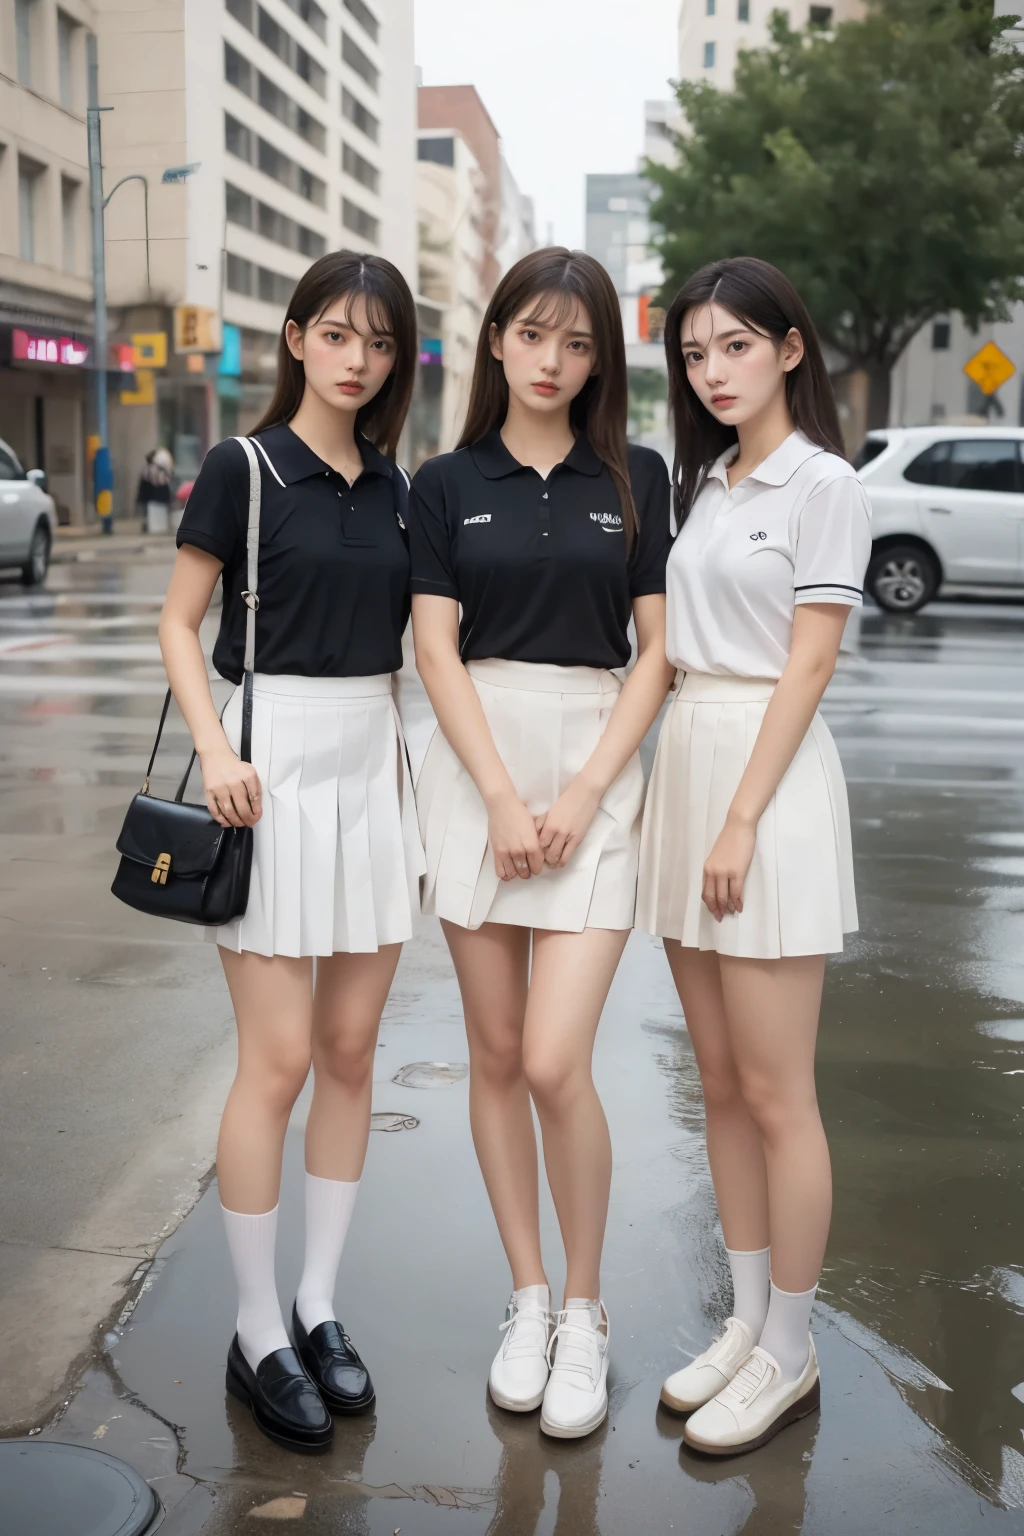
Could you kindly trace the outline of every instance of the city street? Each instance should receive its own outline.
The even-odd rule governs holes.
[[[103,1447],[149,1477],[167,1509],[165,1536],[246,1531],[253,1515],[339,1536],[631,1536],[636,1533],[968,1536],[1024,1530],[1024,676],[1024,605],[939,602],[909,620],[865,612],[857,653],[844,656],[825,704],[850,783],[861,929],[829,969],[819,1054],[819,1089],[835,1172],[835,1218],[814,1326],[822,1370],[822,1410],[748,1458],[708,1463],[681,1448],[681,1423],[657,1406],[661,1380],[705,1344],[724,1314],[727,1274],[703,1149],[701,1100],[693,1053],[659,944],[632,937],[599,1034],[596,1073],[611,1125],[616,1162],[603,1283],[613,1334],[610,1420],[585,1442],[542,1441],[535,1416],[509,1416],[488,1403],[485,1382],[507,1296],[507,1271],[469,1139],[465,1038],[448,955],[432,919],[405,951],[380,1038],[369,1160],[338,1287],[339,1309],[378,1386],[376,1415],[338,1424],[334,1450],[322,1460],[293,1457],[262,1439],[223,1385],[235,1303],[212,1170],[218,1116],[234,1064],[232,1016],[215,949],[196,932],[136,915],[109,896],[118,828],[145,769],[164,687],[155,628],[172,555],[167,539],[107,553],[91,541],[54,566],[42,592],[0,581],[0,974],[3,992],[3,1069],[0,1090],[0,1429]],[[281,1207],[278,1274],[288,1311],[302,1258],[302,1114],[294,1116]],[[432,722],[409,666],[401,699],[414,762],[421,758]],[[189,748],[179,719],[168,732],[153,789],[170,792]],[[551,1204],[543,1212],[553,1288],[562,1280]]]

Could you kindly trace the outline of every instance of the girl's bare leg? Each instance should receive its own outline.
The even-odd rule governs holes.
[[[593,1045],[605,1000],[628,937],[628,931],[591,929],[578,933],[536,930],[523,1042],[523,1066],[542,1127],[546,1168],[566,1252],[566,1298],[600,1298],[600,1263],[606,1223],[611,1175],[611,1149],[607,1123],[592,1077]]]
[[[540,1247],[537,1150],[530,1099],[523,1067],[523,1034],[529,974],[530,929],[487,923],[472,931],[446,921],[441,921],[461,989],[470,1055],[470,1123],[478,1159],[512,1275],[514,1289],[547,1284]]]

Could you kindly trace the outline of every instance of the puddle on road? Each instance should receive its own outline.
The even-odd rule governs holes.
[[[468,1064],[440,1062],[418,1062],[405,1065],[390,1080],[398,1085],[416,1089],[427,1089],[447,1087],[463,1080],[468,1076],[469,1069]]]
[[[371,1130],[375,1130],[390,1133],[418,1128],[420,1121],[416,1116],[394,1112],[374,1112],[371,1116]]]
[[[991,1038],[1016,1043],[1024,1043],[1024,1019],[999,1019],[979,1023],[976,1028],[983,1034]]]

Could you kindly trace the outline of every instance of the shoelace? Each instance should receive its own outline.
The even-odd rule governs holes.
[[[750,1354],[721,1395],[730,1398],[740,1407],[745,1406],[760,1385],[771,1368],[770,1362],[756,1350]]]
[[[557,1322],[548,1344],[547,1356],[549,1367],[553,1370],[571,1370],[585,1374],[593,1387],[600,1377],[601,1356],[599,1342],[602,1337],[598,1326],[592,1323],[584,1324],[569,1321],[569,1310],[562,1310],[555,1314]],[[559,1345],[556,1356],[552,1354],[557,1339]],[[603,1320],[607,1329],[607,1317],[602,1308]],[[576,1313],[582,1309],[572,1308],[572,1312]]]
[[[535,1352],[538,1343],[528,1338],[516,1339],[517,1323],[537,1323],[542,1325],[546,1336],[551,1324],[551,1314],[532,1299],[525,1299],[515,1305],[509,1303],[511,1315],[499,1326],[499,1331],[507,1333],[502,1353],[506,1359],[518,1354],[526,1354]]]

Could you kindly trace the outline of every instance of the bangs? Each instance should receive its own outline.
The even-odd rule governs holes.
[[[355,314],[358,301],[363,300],[370,335],[381,337],[394,338],[395,327],[391,303],[383,288],[374,283],[364,274],[358,285],[337,296],[324,306],[314,323],[320,323],[333,307],[343,305],[344,324],[359,334],[359,327],[356,323]]]
[[[540,325],[556,330],[564,329],[585,303],[581,295],[574,288],[562,287],[533,295],[523,310],[511,317],[520,324]]]

